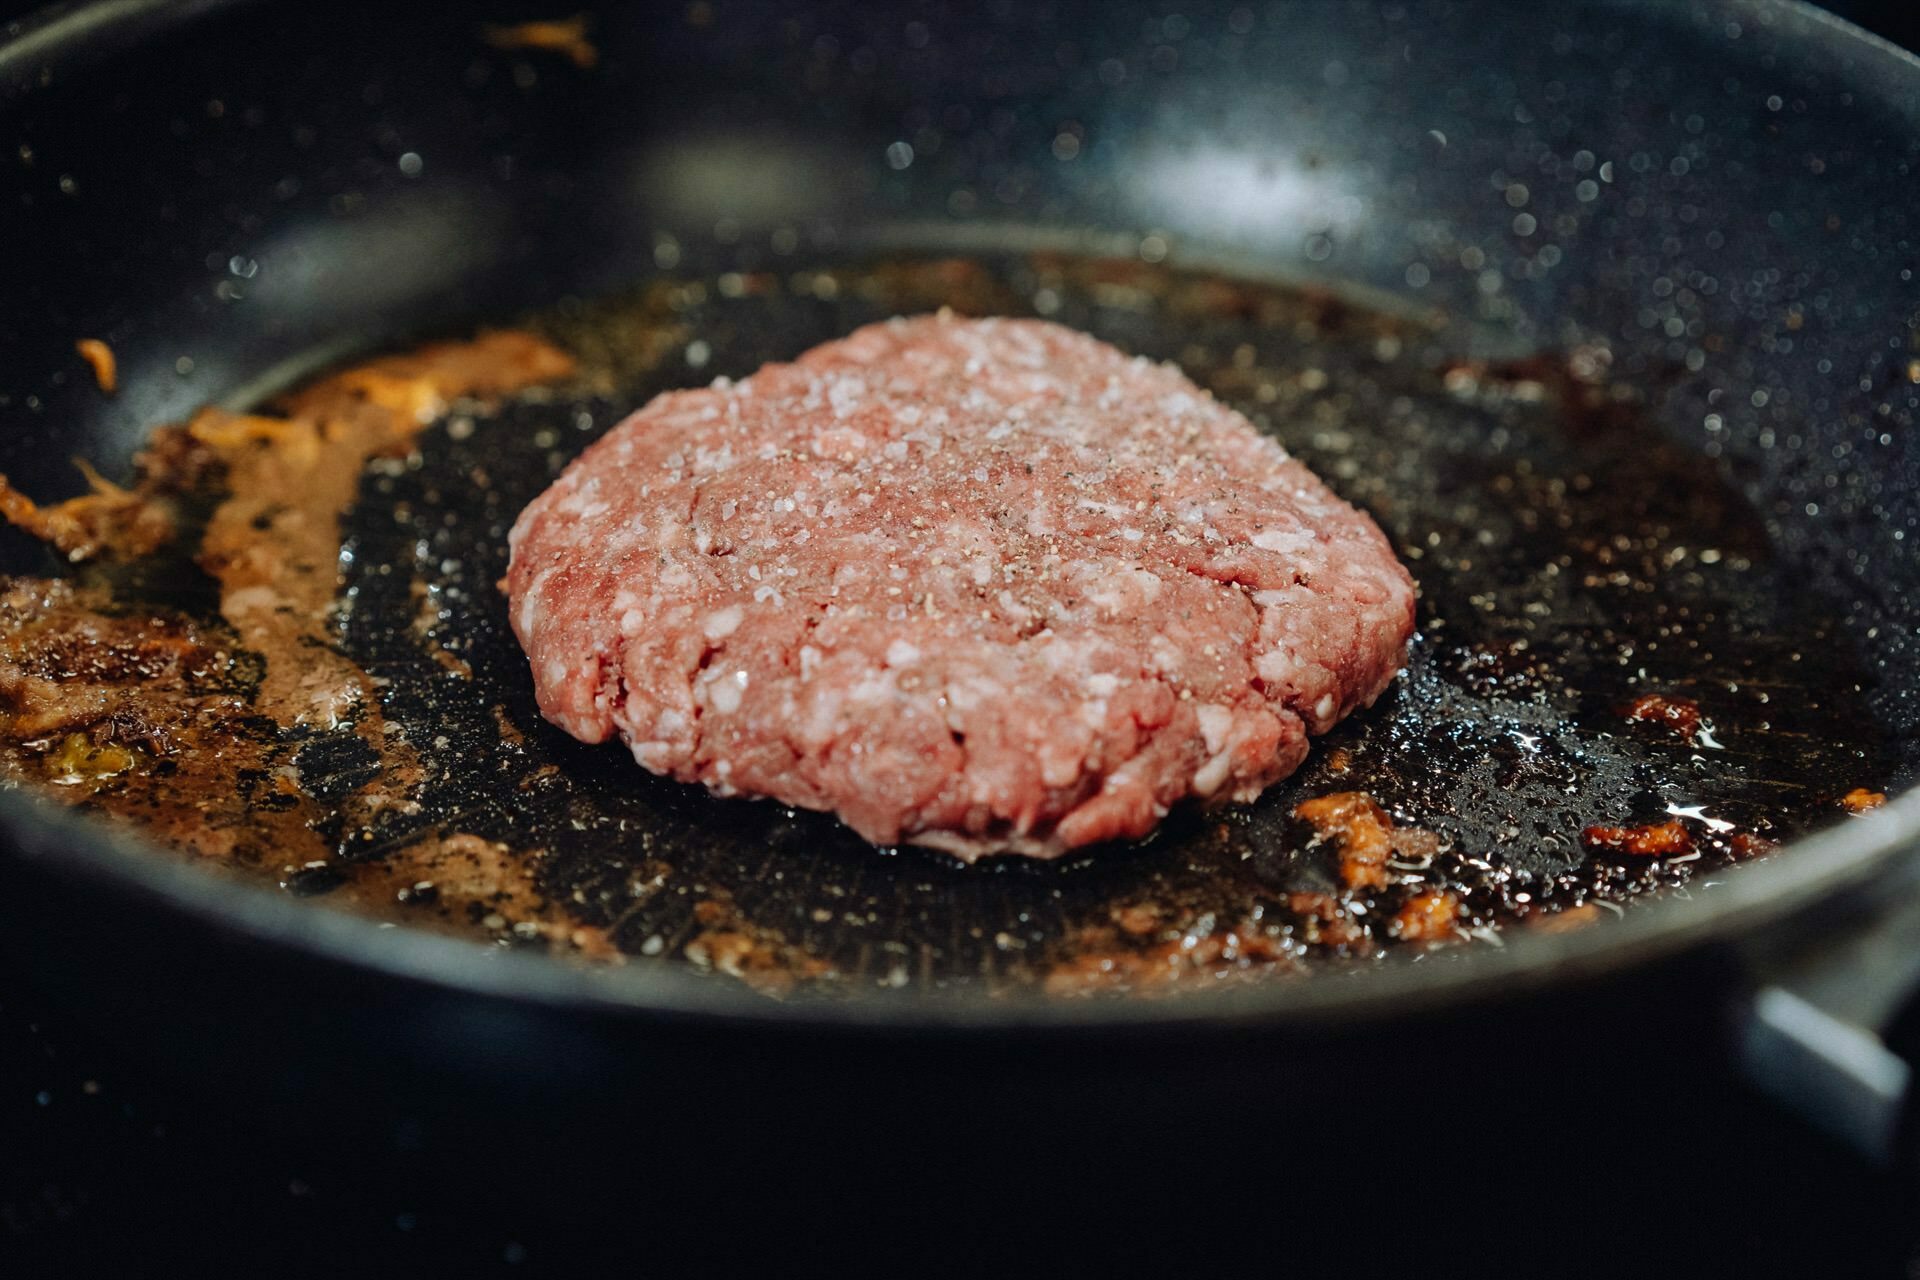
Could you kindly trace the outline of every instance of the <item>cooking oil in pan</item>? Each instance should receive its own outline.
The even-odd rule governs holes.
[[[1696,891],[1722,869],[1835,819],[1890,777],[1893,762],[1860,694],[1867,675],[1770,553],[1760,521],[1706,460],[1668,442],[1644,420],[1643,389],[1615,384],[1600,343],[1502,366],[1462,360],[1460,336],[1441,323],[1356,309],[1335,296],[1115,261],[1033,256],[998,260],[891,260],[658,282],[620,299],[564,303],[522,321],[581,359],[578,378],[489,405],[462,404],[419,438],[413,456],[371,466],[344,523],[336,645],[378,686],[383,718],[412,754],[398,790],[354,728],[299,743],[306,776],[338,793],[320,830],[324,855],[297,869],[257,860],[292,890],[497,942],[709,969],[778,995],[915,987],[1172,992],[1425,957],[1522,929],[1591,928],[1649,894]],[[498,589],[511,520],[586,444],[659,390],[748,373],[873,320],[945,306],[970,314],[1041,314],[1186,370],[1377,517],[1421,585],[1420,631],[1405,675],[1384,698],[1319,741],[1306,767],[1249,807],[1177,810],[1149,841],[1043,865],[1009,860],[972,867],[917,849],[875,851],[822,815],[727,799],[647,775],[619,748],[584,746],[541,722]],[[114,787],[102,785],[91,802],[112,811]]]

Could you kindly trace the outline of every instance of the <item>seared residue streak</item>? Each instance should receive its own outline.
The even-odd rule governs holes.
[[[362,470],[372,457],[405,453],[414,435],[459,396],[497,396],[572,373],[572,357],[527,333],[494,332],[464,343],[439,344],[342,371],[288,397],[283,418],[242,417],[209,407],[196,416],[187,431],[226,463],[228,496],[213,513],[203,535],[199,562],[220,582],[222,614],[245,646],[269,658],[259,695],[261,709],[285,724],[331,726],[349,718],[352,708],[377,706],[365,674],[331,648],[328,618],[339,587],[340,513],[354,501]],[[378,749],[377,728],[367,726],[368,741]]]
[[[356,837],[379,832],[389,817],[418,812],[412,793],[423,777],[418,751],[382,716],[374,679],[333,647],[329,618],[339,587],[340,513],[352,502],[369,459],[408,452],[414,435],[460,397],[494,398],[573,373],[568,354],[528,333],[495,332],[345,369],[286,398],[273,416],[204,409],[183,427],[162,427],[136,462],[136,483],[124,490],[87,471],[95,493],[44,509],[0,483],[0,512],[74,558],[139,558],[175,536],[191,498],[211,492],[217,499],[200,537],[196,562],[218,583],[220,620],[196,620],[166,609],[123,605],[102,589],[25,578],[8,581],[0,595],[0,772],[9,783],[43,782],[58,799],[131,820],[165,843],[275,875],[296,892],[349,885],[342,897],[374,908],[406,903],[411,918],[608,954],[602,935],[551,910],[533,887],[536,858],[462,832],[402,833],[379,850],[378,863],[348,863]]]

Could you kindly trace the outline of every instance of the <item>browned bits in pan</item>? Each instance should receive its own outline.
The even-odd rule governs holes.
[[[1048,971],[1041,985],[1052,996],[1081,996],[1119,992],[1150,994],[1180,987],[1254,978],[1296,968],[1300,958],[1289,939],[1267,929],[1258,921],[1246,920],[1217,928],[1203,935],[1177,935],[1141,949],[1115,947],[1111,930],[1091,929],[1078,939],[1073,956]],[[1358,929],[1342,935],[1340,925],[1328,924],[1327,942],[1332,946],[1335,934],[1362,945],[1367,939]],[[1340,920],[1337,906],[1329,914]]]
[[[1124,933],[1134,936],[1144,936],[1152,934],[1161,926],[1160,912],[1150,904],[1134,903],[1115,907],[1111,913],[1112,920]]]
[[[102,392],[111,395],[117,391],[117,364],[115,354],[107,343],[98,339],[87,338],[78,340],[75,344],[76,351],[90,367],[97,385]]]
[[[1387,864],[1392,857],[1430,858],[1439,847],[1438,837],[1418,828],[1399,828],[1371,796],[1363,792],[1336,792],[1296,805],[1293,816],[1309,824],[1318,840],[1335,842],[1338,849],[1338,869],[1343,882],[1350,891],[1384,889],[1393,881]]]
[[[1887,801],[1887,796],[1883,793],[1863,788],[1855,788],[1842,797],[1841,803],[1848,812],[1854,814],[1863,814],[1883,806]]]
[[[565,19],[529,21],[510,25],[486,24],[481,29],[481,36],[489,45],[502,50],[539,50],[560,53],[582,69],[590,69],[598,63],[598,48],[587,38],[590,16],[583,13]]]
[[[1632,827],[1610,826],[1588,826],[1582,833],[1583,842],[1590,848],[1610,850],[1641,857],[1663,857],[1681,855],[1692,851],[1694,842],[1691,833],[1679,819],[1673,819],[1663,823]]]
[[[250,673],[218,627],[155,611],[113,615],[104,593],[53,582],[17,579],[0,583],[0,773],[11,780],[54,784],[46,793],[64,803],[94,805],[141,825],[156,838],[201,856],[252,862],[273,850],[300,862],[323,857],[326,849],[306,822],[315,812],[305,799],[269,800],[292,752],[252,716],[246,697]]]
[[[687,960],[698,968],[732,977],[767,995],[789,995],[800,982],[832,975],[832,965],[790,944],[783,932],[756,923],[741,913],[729,893],[719,892],[694,904],[692,915],[697,930],[681,949]]]
[[[1369,796],[1360,792],[1338,792],[1301,803],[1294,810],[1295,816],[1309,823],[1320,838],[1338,842],[1340,876],[1350,889],[1387,887],[1386,862],[1393,852],[1392,823],[1382,808]]]
[[[464,342],[431,344],[408,354],[381,358],[316,381],[284,399],[282,416],[241,415],[206,408],[188,424],[187,433],[223,460],[230,491],[209,516],[200,547],[199,563],[221,586],[221,612],[247,646],[269,657],[260,708],[282,722],[322,724],[349,717],[351,705],[374,703],[366,675],[332,652],[327,619],[339,585],[340,513],[352,504],[368,461],[404,452],[422,427],[458,396],[496,396],[565,377],[575,368],[571,358],[550,344],[518,331],[493,331]],[[374,717],[363,717],[371,746],[385,752]]]
[[[1347,910],[1342,900],[1329,894],[1309,892],[1296,892],[1288,896],[1287,907],[1301,917],[1302,938],[1311,945],[1323,946],[1339,951],[1368,949],[1371,940],[1365,929]]]
[[[211,405],[201,408],[185,426],[186,434],[194,441],[218,452],[238,451],[249,445],[272,446],[303,466],[312,466],[319,459],[320,437],[316,425],[308,421],[235,413]]]
[[[1457,921],[1460,905],[1459,900],[1453,893],[1443,890],[1430,890],[1415,894],[1392,918],[1390,928],[1395,937],[1412,942],[1437,942],[1455,939],[1461,935]]]
[[[1728,844],[1736,860],[1747,860],[1764,856],[1780,848],[1778,842],[1756,834],[1747,832],[1740,832],[1733,836]]]
[[[1620,713],[1626,720],[1652,724],[1669,730],[1682,739],[1691,741],[1702,724],[1702,714],[1698,703],[1690,699],[1651,693],[1636,698],[1622,708]]]
[[[173,538],[175,526],[171,507],[142,486],[130,491],[107,480],[83,460],[75,460],[93,492],[45,507],[37,504],[0,475],[0,518],[60,550],[74,564],[101,557],[132,559],[152,553]]]

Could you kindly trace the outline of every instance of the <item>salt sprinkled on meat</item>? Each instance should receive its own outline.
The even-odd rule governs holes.
[[[1273,442],[1179,374],[1049,322],[957,319],[944,314],[873,325],[739,382],[661,395],[588,450],[515,523],[508,581],[513,629],[529,654],[540,708],[552,722],[589,743],[619,735],[643,767],[715,790],[834,812],[873,843],[913,842],[973,857],[1003,851],[1048,858],[1094,842],[1144,835],[1181,799],[1248,801],[1301,764],[1311,735],[1379,697],[1402,662],[1413,625],[1412,583],[1377,528]]]

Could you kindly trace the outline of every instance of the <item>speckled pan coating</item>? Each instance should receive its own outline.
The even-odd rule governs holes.
[[[1003,851],[1048,858],[1094,842],[1144,835],[1181,799],[1249,800],[1302,763],[1309,737],[1377,698],[1402,663],[1413,624],[1413,585],[1377,527],[1276,444],[1181,375],[1053,323],[938,315],[874,324],[740,382],[660,395],[585,452],[515,523],[507,584],[513,629],[530,657],[540,708],[552,722],[589,743],[620,735],[643,767],[714,790],[834,812],[871,842],[933,845],[968,859]]]

